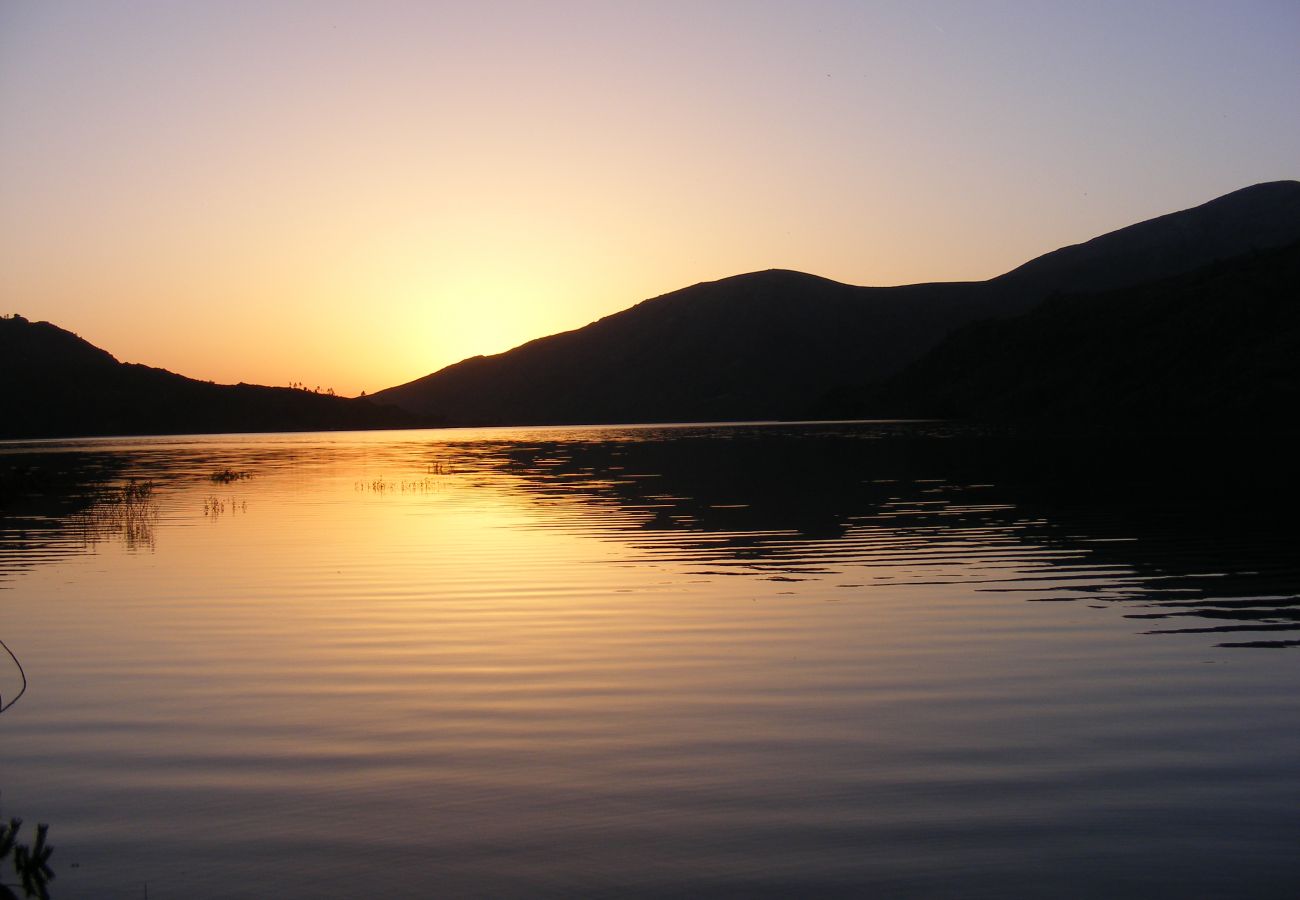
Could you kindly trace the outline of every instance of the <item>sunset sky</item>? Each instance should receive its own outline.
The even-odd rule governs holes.
[[[472,354],[500,352],[534,337],[574,328],[676,287],[752,270],[783,266],[861,285],[988,278],[1051,249],[1259,182],[1300,177],[1300,2],[979,2],[927,0],[567,2],[152,2],[9,0],[0,5],[0,312],[54,321],[124,359],[223,382],[306,383],[353,394],[405,382]]]

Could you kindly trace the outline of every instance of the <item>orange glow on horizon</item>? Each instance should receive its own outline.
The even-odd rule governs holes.
[[[989,278],[1051,250],[1260,181],[1297,177],[1300,136],[1293,123],[1295,11],[1250,17],[1208,8],[1171,18],[1135,8],[1099,14],[1030,5],[1014,10],[829,3],[806,9],[731,4],[634,6],[591,3],[416,4],[393,1],[376,6],[283,3],[230,11],[218,4],[167,5],[148,14],[111,4],[9,4],[0,16],[0,311],[55,322],[121,358],[219,382],[310,383],[351,395],[403,383],[458,361],[587,324],[645,299],[699,282],[777,266],[867,285]],[[1205,129],[1228,108],[1234,116],[1211,141]]]

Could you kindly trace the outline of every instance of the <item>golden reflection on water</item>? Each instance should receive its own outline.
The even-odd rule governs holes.
[[[1101,522],[1086,532],[1052,523],[999,486],[929,459],[899,464],[859,437],[813,453],[766,433],[586,433],[351,436],[129,442],[114,485],[153,481],[146,511],[105,503],[67,517],[2,526],[3,629],[32,672],[32,692],[3,719],[6,800],[49,820],[78,867],[58,874],[67,896],[140,896],[139,872],[149,871],[150,895],[426,896],[431,884],[448,895],[941,894],[961,878],[978,896],[1033,896],[1075,889],[1137,897],[1147,867],[1179,872],[1173,884],[1274,884],[1288,869],[1280,844],[1295,816],[1269,799],[1294,793],[1297,701],[1287,689],[1291,655],[1222,650],[1219,632],[1168,640],[1140,634],[1124,611],[1243,610],[1232,601],[1261,592],[1216,571],[1217,595],[1164,552],[1152,561]],[[1208,771],[1223,785],[1239,765],[1252,773],[1226,795],[1206,795]],[[1258,550],[1252,570],[1280,580],[1282,564]],[[1250,847],[1251,868],[1221,862]],[[161,854],[145,852],[148,835],[162,836]],[[1272,621],[1200,618],[1267,628]],[[89,541],[79,520],[105,526]],[[213,481],[225,469],[249,477]]]

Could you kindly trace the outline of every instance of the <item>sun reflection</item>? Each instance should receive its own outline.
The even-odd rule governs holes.
[[[653,850],[652,868],[687,860],[721,831],[736,835],[740,875],[825,821],[877,823],[834,842],[837,850],[897,833],[926,846],[960,837],[982,861],[1084,813],[1096,822],[1132,808],[1126,785],[1163,771],[1161,808],[1193,809],[1204,800],[1204,771],[1248,773],[1231,790],[1258,790],[1251,816],[1285,778],[1286,703],[1273,655],[1243,653],[1234,667],[1200,666],[1215,637],[1139,638],[1120,610],[1137,608],[1219,626],[1263,595],[1260,572],[1294,584],[1293,541],[1279,550],[1251,534],[1250,579],[1205,578],[1215,553],[1162,525],[1168,553],[1141,539],[1136,518],[1096,503],[1082,515],[1031,506],[962,444],[931,447],[781,426],[768,429],[554,430],[150,439],[117,444],[123,463],[88,520],[104,523],[103,546],[51,552],[0,527],[0,573],[26,566],[5,595],[4,636],[23,657],[38,689],[4,723],[8,783],[53,784],[50,816],[101,842],[125,821],[126,836],[83,877],[123,882],[150,863],[148,834],[163,829],[181,861],[222,858],[235,878],[281,878],[261,893],[287,897],[326,895],[351,874],[344,856],[319,851],[371,836],[363,852],[429,861],[439,880],[459,865],[451,894],[519,892],[494,881],[504,846],[536,847],[538,860],[583,861],[571,894],[591,885],[589,859],[614,882]],[[135,504],[163,535],[156,554],[132,553],[123,524]],[[404,868],[383,890],[348,886],[356,896],[417,896],[427,871]],[[1265,756],[1241,761],[1243,702],[1257,724]],[[248,828],[266,828],[274,859],[246,852]],[[610,834],[629,855],[592,849],[591,834]],[[1201,755],[1170,773],[1171,752],[1185,759],[1187,733]],[[815,863],[825,835],[814,828],[803,849]],[[6,703],[20,684],[7,667],[0,682]],[[1023,853],[1005,860],[1011,883],[1023,873]],[[232,516],[228,504],[246,497],[257,514]],[[526,873],[530,884],[556,884],[550,870]],[[219,528],[201,514],[217,499]],[[731,856],[700,863],[725,872]],[[116,803],[130,790],[131,817]]]

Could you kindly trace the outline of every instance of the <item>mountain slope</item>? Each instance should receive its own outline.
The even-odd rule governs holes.
[[[1043,255],[993,280],[999,284],[1025,284],[1044,292],[1093,292],[1154,281],[1184,272],[1190,272],[1212,262],[1286,244],[1300,237],[1295,231],[1297,212],[1300,207],[1300,181],[1280,181],[1253,185],[1209,201],[1201,206],[1152,219]]]
[[[20,316],[0,318],[0,367],[6,370],[37,369],[44,371],[61,368],[98,369],[106,370],[120,364],[115,357],[72,333],[46,322],[31,322]]]
[[[169,434],[263,431],[324,430],[411,427],[428,423],[405,411],[364,401],[321,395],[299,390],[248,385],[218,385],[191,379],[160,369],[121,363],[105,351],[48,322],[31,322],[21,317],[0,318],[0,439],[164,433]]]
[[[1022,314],[1053,293],[1125,286],[1189,271],[1212,261],[1300,239],[1300,182],[1276,182],[1243,189],[1195,208],[1150,220],[1046,255],[988,282],[927,284],[887,288],[854,287],[795,272],[771,270],[700,284],[649,300],[580,329],[536,340],[502,354],[468,359],[420,379],[375,394],[377,399],[423,414],[435,413],[457,422],[507,424],[781,418],[815,413],[820,399],[837,387],[883,379],[911,364],[957,327],[982,319]]]
[[[867,392],[855,413],[1031,420],[1078,424],[1158,422],[1173,423],[1295,428],[1290,421],[1300,403],[1300,242],[1218,263],[1188,274],[1135,287],[1092,294],[1057,296],[1023,316],[975,323],[954,333],[937,348],[880,389]]]
[[[375,394],[378,399],[418,411],[436,411],[461,422],[595,422],[767,417],[795,410],[829,378],[846,379],[862,368],[861,350],[878,329],[890,330],[895,340],[869,363],[884,370],[902,360],[899,351],[926,337],[913,321],[896,321],[906,296],[925,292],[933,308],[951,309],[952,284],[908,289],[861,289],[800,273],[771,270],[698,285],[645,302],[579,330],[536,340],[501,356],[471,358],[414,383]],[[863,303],[866,294],[880,294],[875,303]]]

